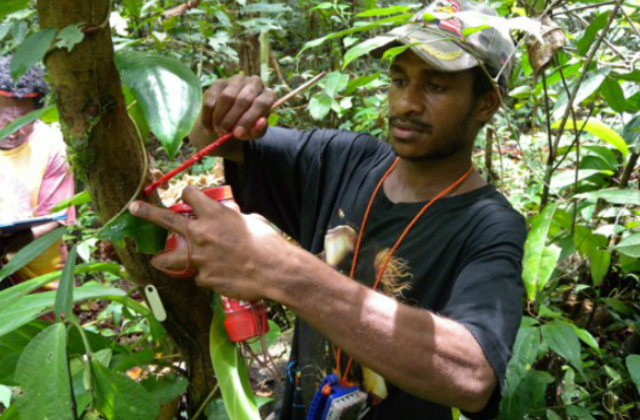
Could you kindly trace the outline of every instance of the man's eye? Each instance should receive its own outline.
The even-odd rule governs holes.
[[[447,88],[443,86],[431,83],[431,84],[428,85],[428,89],[433,92],[442,92]]]
[[[392,84],[397,87],[401,87],[405,85],[405,83],[404,79],[400,78],[392,78],[391,81]]]

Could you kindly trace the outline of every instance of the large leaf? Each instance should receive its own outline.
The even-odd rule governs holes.
[[[594,285],[599,285],[602,280],[609,270],[611,258],[611,254],[606,250],[608,243],[607,239],[604,235],[595,234],[588,228],[584,226],[575,226],[574,241],[576,247],[583,256],[589,259],[590,269]]]
[[[595,19],[593,19],[585,31],[584,35],[579,39],[576,43],[577,48],[580,55],[586,55],[590,47],[595,40],[597,33],[605,27],[611,12],[607,11],[598,15]]]
[[[640,355],[629,355],[626,359],[626,365],[629,372],[631,379],[640,393]]]
[[[171,159],[175,156],[183,139],[187,136],[194,124],[198,115],[202,99],[202,92],[198,78],[190,69],[177,60],[166,56],[129,51],[118,53],[115,58],[125,86],[132,90],[139,104],[152,131],[160,141]]]
[[[603,83],[600,92],[601,95],[608,104],[614,111],[619,112],[624,112],[627,108],[627,102],[625,98],[624,93],[620,84],[617,80],[608,77]]]
[[[96,360],[92,360],[91,366],[92,370],[95,402],[95,406],[98,411],[109,420],[144,420],[155,419],[160,411],[160,405],[150,393],[142,386],[123,374],[111,371]]]
[[[29,343],[21,356],[16,369],[16,382],[20,384],[24,396],[18,401],[21,418],[28,419],[42,419],[71,420],[75,418],[72,405],[70,377],[66,349],[67,332],[64,324],[56,323],[43,331]]]
[[[7,137],[13,134],[25,126],[34,122],[42,117],[47,113],[55,109],[55,106],[50,106],[35,110],[22,117],[18,119],[13,121],[0,130],[0,141]]]
[[[553,376],[546,372],[531,370],[523,379],[515,390],[502,398],[499,420],[522,420],[527,412],[534,408],[539,408],[543,405],[546,392],[548,385],[554,381]]]
[[[4,19],[7,15],[21,10],[29,7],[30,0],[3,0],[0,3],[0,20]]]
[[[101,229],[98,235],[99,239],[106,240],[111,242],[120,247],[125,247],[125,238],[129,238],[135,241],[138,251],[147,254],[156,254],[164,249],[167,235],[167,231],[155,224],[144,219],[133,216],[128,210],[120,216]]]
[[[210,355],[226,409],[230,420],[260,420],[260,414],[251,387],[245,362],[237,345],[229,341],[224,325],[225,315],[219,297],[214,296],[214,318],[211,325],[210,338]]]
[[[591,202],[595,202],[600,199],[604,200],[611,204],[628,205],[633,205],[640,206],[640,190],[609,188],[577,195],[576,197],[585,199]]]
[[[379,38],[375,37],[377,38],[372,38],[365,41],[356,45],[348,50],[345,54],[343,58],[343,68],[344,68],[353,61],[358,58],[369,53],[382,45],[388,43],[388,40]]]
[[[171,374],[160,377],[155,377],[151,376],[144,379],[140,384],[151,394],[158,404],[167,404],[179,397],[186,391],[189,383],[185,377]]]
[[[50,311],[54,305],[55,297],[55,292],[45,292],[27,296],[14,303],[0,309],[0,336],[1,336],[29,322]],[[83,286],[76,289],[74,293],[74,302],[92,299],[125,297],[127,293],[120,289],[102,286]]]
[[[35,240],[27,246],[21,249],[0,271],[0,283],[7,277],[11,275],[29,263],[59,240],[61,239],[66,232],[66,228],[61,227]]]
[[[618,150],[625,156],[629,155],[629,150],[627,145],[623,138],[619,134],[599,120],[591,119],[586,122],[582,120],[577,120],[575,127],[572,120],[568,120],[565,127],[571,130],[578,130],[582,129],[587,132],[614,146]],[[551,126],[552,129],[558,129],[561,123],[558,121]]]
[[[407,13],[411,10],[411,6],[393,6],[389,7],[377,7],[357,14],[356,17],[360,18],[367,17],[375,17],[386,16],[403,13]]]
[[[31,292],[59,279],[62,273],[61,271],[56,271],[29,280],[10,287],[4,290],[0,291],[0,312],[4,308],[25,296]],[[121,275],[121,268],[118,264],[104,263],[91,263],[89,264],[82,264],[75,267],[74,272],[76,274],[89,273],[103,271],[109,272],[115,275]]]
[[[320,120],[327,116],[331,109],[332,104],[334,100],[325,92],[320,92],[312,97],[308,105],[310,114],[314,120]]]
[[[596,71],[591,72],[584,80],[580,86],[574,100],[573,105],[575,107],[595,93],[600,87],[611,70],[609,67],[605,67]],[[565,90],[563,89],[555,105],[553,113],[553,119],[556,120],[560,119],[565,113],[568,102],[568,96]],[[573,93],[574,85],[579,80],[577,80],[569,86],[569,91]]]
[[[563,171],[555,174],[551,181],[551,190],[556,191],[561,190],[570,186],[574,185],[576,176],[575,175],[575,170],[571,170],[567,171]],[[583,180],[588,179],[596,175],[612,176],[614,173],[611,171],[606,170],[590,169],[583,169],[578,171],[578,182]]]
[[[541,327],[542,336],[544,342],[550,349],[563,358],[577,370],[584,375],[580,358],[580,346],[578,337],[574,329],[568,324],[558,321],[554,321]]]
[[[22,42],[14,54],[10,66],[10,73],[14,81],[18,80],[32,67],[37,63],[42,60],[46,53],[49,49],[56,35],[57,30],[53,28],[48,28],[35,33],[31,35]]]
[[[612,248],[623,254],[636,258],[640,258],[640,233],[635,233],[625,238],[617,245]]]
[[[61,280],[56,293],[56,297],[54,305],[54,312],[57,321],[61,321],[64,313],[64,318],[68,318],[72,313],[73,304],[74,274],[76,263],[77,251],[77,247],[73,246],[69,254],[61,275]]]
[[[549,262],[549,258],[543,258],[547,238],[555,210],[557,209],[558,203],[553,203],[546,207],[541,214],[533,218],[531,224],[531,229],[526,240],[523,261],[523,279],[529,300],[534,300],[540,284],[545,284],[548,279],[543,278],[543,275],[551,274],[547,268]]]
[[[520,382],[530,370],[537,357],[539,351],[541,340],[540,329],[537,327],[522,327],[518,332],[513,349],[513,355],[509,363],[506,375],[506,382],[509,392],[516,390]]]

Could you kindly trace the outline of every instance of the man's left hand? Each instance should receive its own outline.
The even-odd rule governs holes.
[[[188,187],[183,192],[182,197],[184,202],[191,206],[197,219],[188,219],[176,213],[143,202],[135,201],[129,208],[133,215],[150,221],[184,238],[188,245],[185,249],[161,253],[152,258],[152,265],[158,269],[169,273],[179,271],[189,267],[197,269],[196,284],[201,287],[210,288],[223,295],[233,298],[245,300],[257,300],[270,297],[273,276],[267,274],[274,272],[276,267],[281,267],[288,247],[292,247],[263,217],[256,215],[244,215],[211,199],[196,188]]]

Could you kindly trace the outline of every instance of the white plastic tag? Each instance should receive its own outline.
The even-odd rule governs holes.
[[[158,291],[156,287],[152,285],[148,285],[144,287],[145,294],[149,303],[151,310],[153,314],[159,322],[163,322],[167,319],[167,315],[164,307],[160,298]]]

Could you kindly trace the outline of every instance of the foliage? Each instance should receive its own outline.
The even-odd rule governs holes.
[[[519,45],[504,107],[477,141],[476,163],[526,217],[530,230],[525,249],[523,278],[527,293],[522,322],[504,384],[500,419],[640,419],[640,295],[640,199],[638,163],[640,152],[640,72],[638,66],[640,43],[640,3],[634,0],[624,2],[496,0],[489,2],[506,19],[489,22],[514,34]],[[407,21],[418,5],[383,1],[362,1],[202,2],[184,14],[171,14],[181,2],[125,0],[113,3],[111,23],[130,113],[161,170],[174,166],[166,158],[183,157],[193,152],[181,142],[196,117],[202,87],[240,72],[260,75],[280,96],[323,70],[330,74],[319,87],[296,98],[269,119],[270,123],[298,128],[327,127],[366,132],[386,138],[387,61],[404,50],[395,48],[382,62],[367,56],[376,46],[371,37]],[[166,360],[173,348],[134,288],[126,292],[113,286],[126,277],[116,265],[95,263],[99,256],[96,217],[82,195],[70,204],[80,205],[80,226],[69,230],[68,242],[78,242],[78,255],[88,261],[73,268],[78,285],[70,291],[72,276],[65,276],[59,298],[66,315],[71,295],[76,303],[75,316],[49,327],[35,319],[54,308],[55,293],[31,294],[34,290],[62,277],[60,271],[0,292],[0,402],[11,406],[2,419],[34,409],[14,392],[8,399],[6,390],[19,384],[29,393],[58,382],[53,398],[62,402],[70,388],[77,404],[76,418],[149,418],[160,406],[183,392],[187,382],[179,368]],[[71,49],[82,40],[80,27],[69,27],[53,35],[39,32],[37,16],[27,0],[4,0],[0,5],[0,53],[16,52],[15,75],[40,58],[51,48]],[[16,366],[27,366],[39,357],[44,342],[57,350],[45,373],[54,377],[50,384],[36,384],[27,368],[15,377]],[[253,396],[232,369],[215,360],[221,388],[234,377],[247,400]],[[38,252],[38,244],[27,248],[0,272],[0,280]],[[124,223],[110,240],[148,236]],[[225,365],[241,369],[244,365],[235,348],[227,347]],[[219,418],[221,403],[216,399],[202,412],[210,418]],[[0,139],[18,129],[27,119],[0,130]],[[167,381],[153,377],[159,366],[172,371]],[[144,380],[132,381],[123,375],[142,369]],[[91,305],[99,305],[92,319],[80,318]],[[65,365],[69,366],[70,383],[65,382],[61,372]],[[213,166],[211,162],[194,170],[196,174]],[[96,304],[85,300],[100,298],[109,303]],[[28,116],[31,121],[50,109]],[[66,347],[60,345],[64,336],[69,337]],[[246,411],[255,414],[255,402]],[[485,21],[471,31],[483,30]],[[141,401],[132,407],[133,395]],[[157,236],[157,248],[165,241]],[[83,328],[74,325],[76,315]]]

